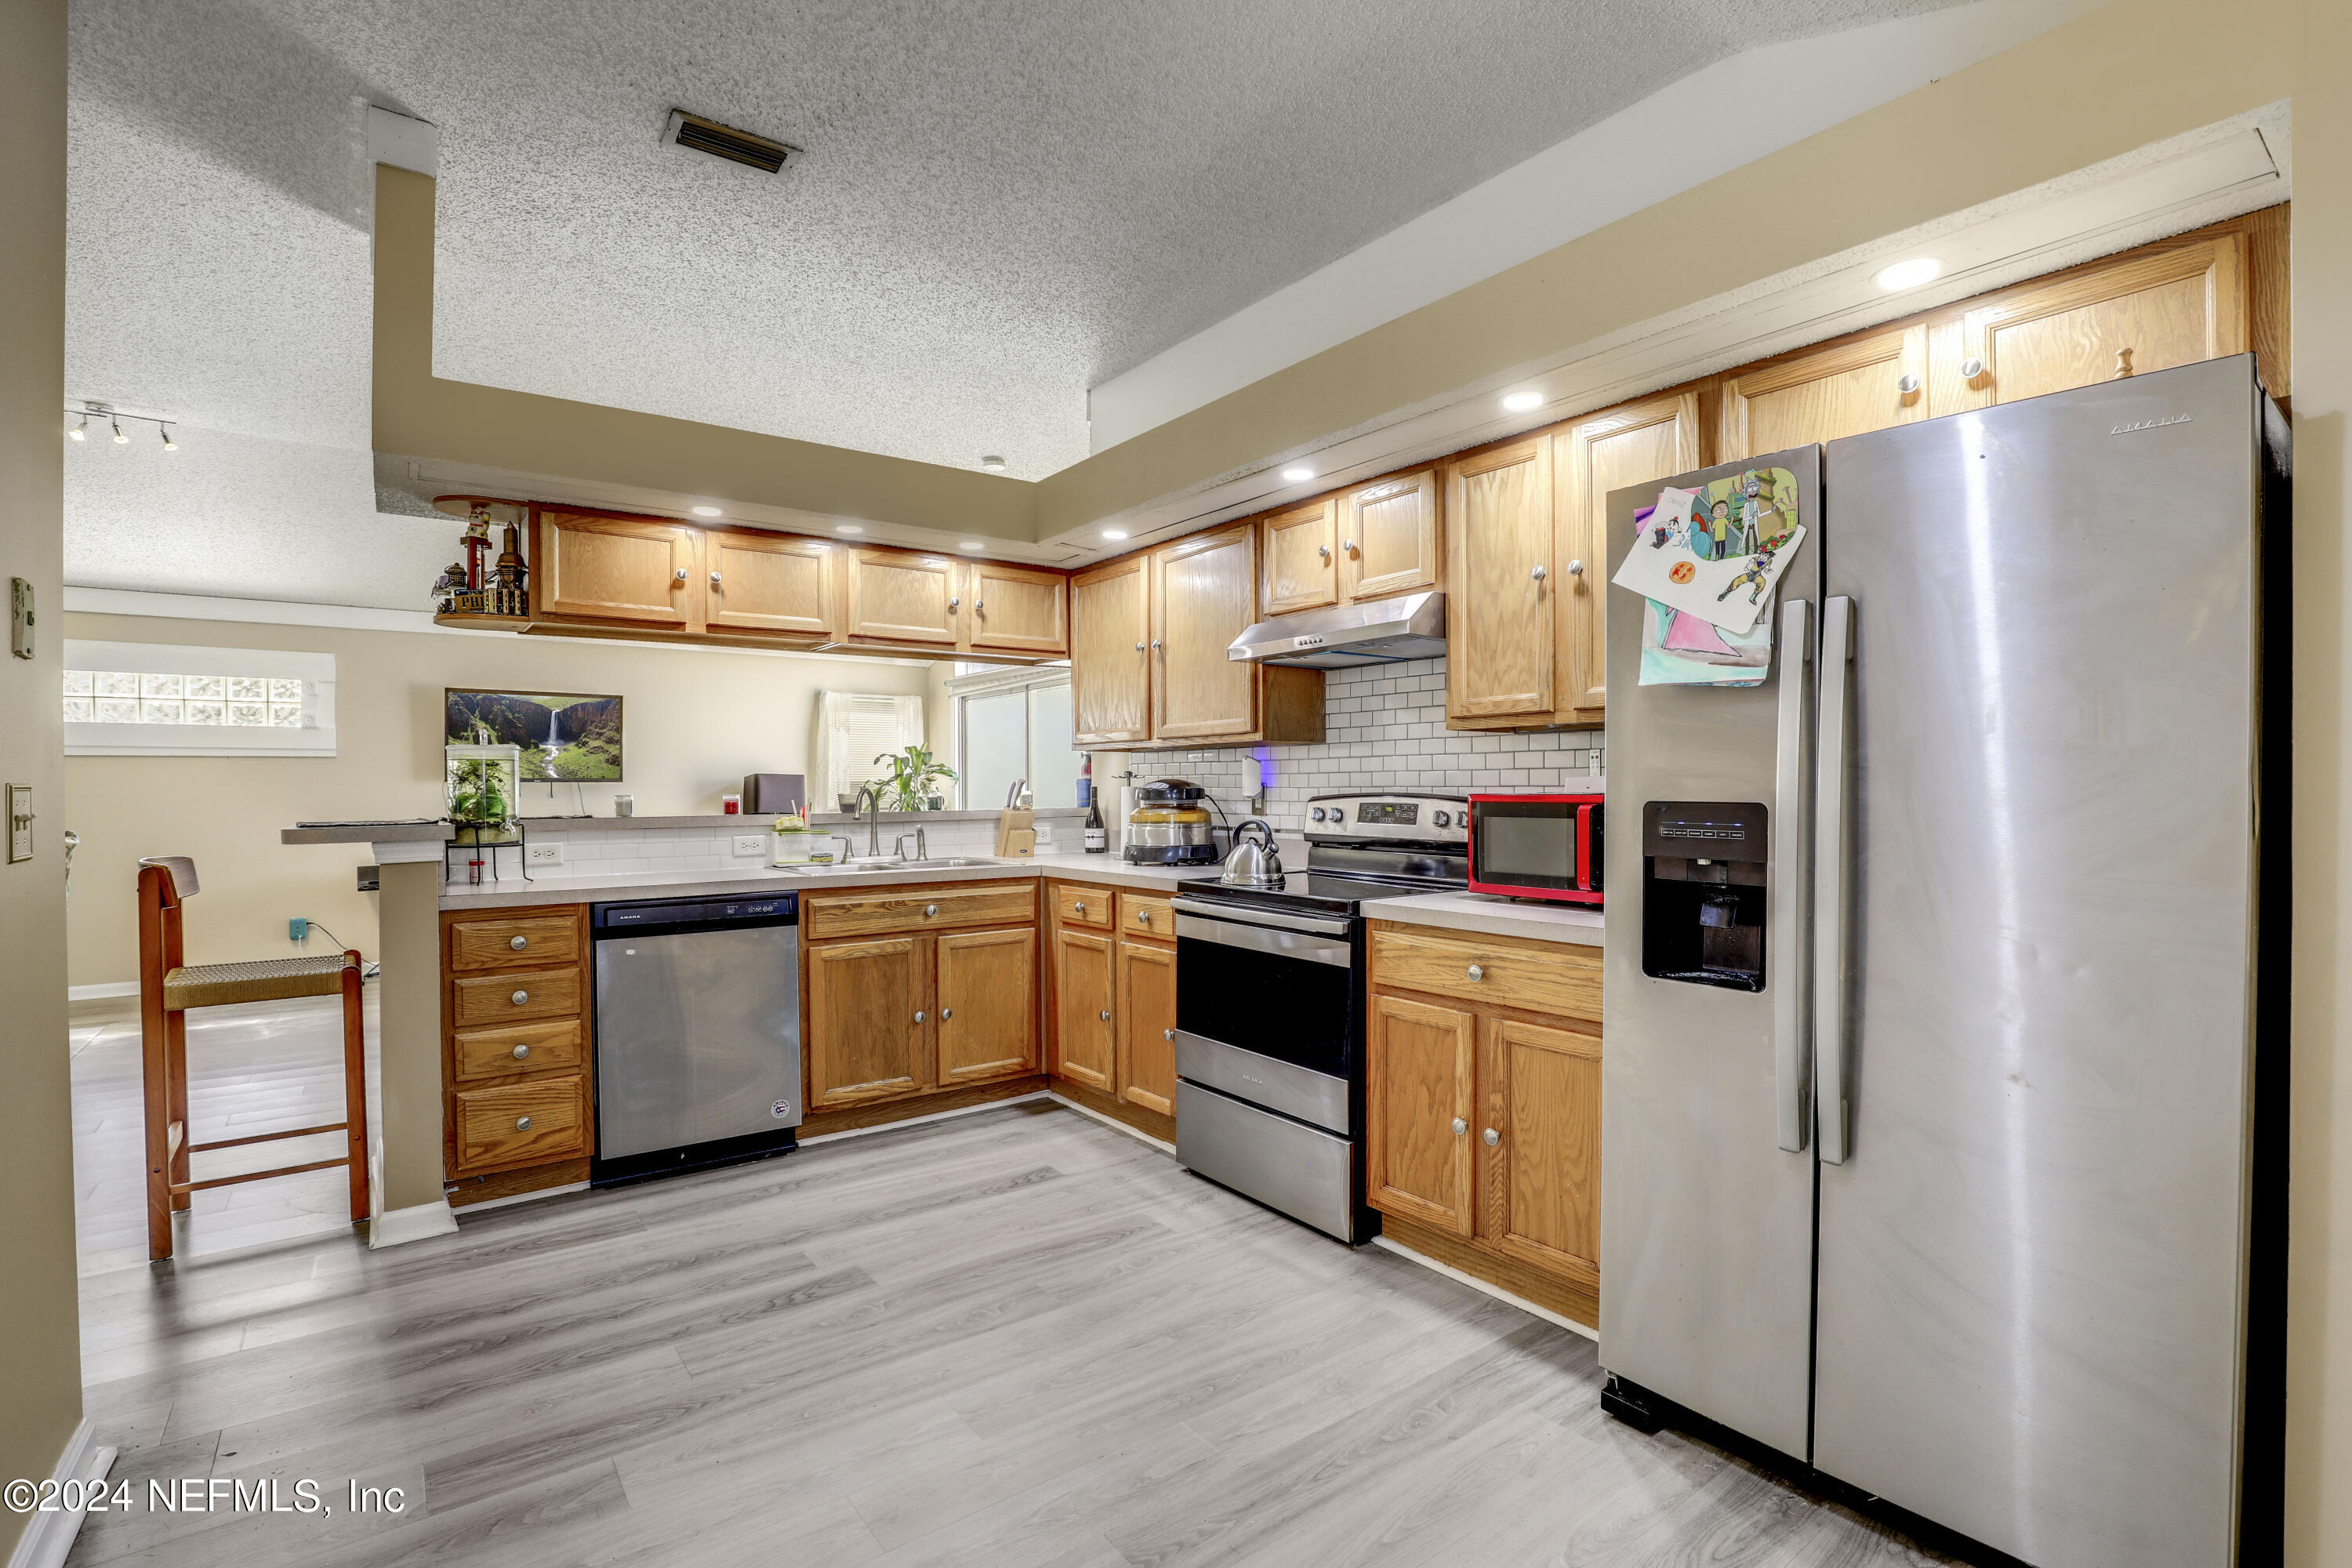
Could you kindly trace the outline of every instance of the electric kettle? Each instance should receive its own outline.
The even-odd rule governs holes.
[[[1278,885],[1285,876],[1274,831],[1265,820],[1254,818],[1243,821],[1233,829],[1233,846],[1219,880],[1221,885],[1260,888]],[[1255,828],[1259,837],[1254,842],[1247,837]]]

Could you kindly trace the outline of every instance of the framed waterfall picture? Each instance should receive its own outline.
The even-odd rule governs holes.
[[[520,750],[520,779],[525,782],[614,782],[623,780],[623,699],[614,695],[509,692],[445,689],[445,745],[480,743],[517,745]]]

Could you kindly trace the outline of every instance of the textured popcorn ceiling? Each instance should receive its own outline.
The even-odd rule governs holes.
[[[1937,8],[1945,0],[1506,0],[1440,6],[1414,0],[1198,4],[1053,0],[1034,4],[641,4],[635,0],[424,0],[392,7],[328,0],[78,0],[74,9],[68,393],[181,416],[191,457],[214,430],[262,443],[138,479],[68,464],[68,580],[195,591],[183,580],[127,581],[211,547],[261,592],[277,548],[361,560],[416,525],[377,517],[367,480],[367,103],[427,119],[441,130],[435,370],[437,374],[951,465],[1002,452],[1016,477],[1039,478],[1086,456],[1086,389],[1711,59],[1767,42]],[[673,104],[803,146],[806,159],[777,177],[658,144]],[[415,605],[422,589],[361,567],[328,594],[341,602]],[[1802,83],[1759,81],[1751,96],[1692,110],[1752,117]]]

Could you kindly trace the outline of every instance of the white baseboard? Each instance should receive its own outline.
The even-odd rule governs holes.
[[[430,1203],[385,1212],[375,1216],[370,1226],[369,1244],[372,1249],[404,1244],[456,1232],[458,1228],[456,1215],[445,1198]]]
[[[799,1139],[799,1147],[811,1147],[836,1141],[896,1131],[912,1126],[993,1110],[1004,1107],[1053,1097],[1043,1089],[970,1106]]]
[[[141,987],[136,980],[127,981],[68,986],[68,993],[69,1002],[137,995]]]
[[[8,1568],[62,1568],[73,1545],[88,1505],[80,1509],[30,1513],[9,1560]],[[98,1483],[108,1474],[117,1456],[117,1448],[95,1445],[93,1423],[85,1416],[59,1457],[52,1476],[62,1486],[68,1482]]]
[[[1175,1146],[1108,1115],[1056,1093],[1049,1093],[1049,1097],[1060,1105],[1097,1121],[1106,1126],[1132,1137],[1172,1156],[1175,1152]]]
[[[1597,1330],[1512,1293],[1487,1281],[1428,1257],[1383,1235],[1373,1237],[1372,1244],[1570,1331],[1598,1342]]]

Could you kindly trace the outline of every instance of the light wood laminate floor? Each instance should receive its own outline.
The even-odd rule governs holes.
[[[120,1512],[91,1516],[69,1561],[194,1568],[404,1564],[1538,1564],[1841,1568],[1943,1562],[1682,1436],[1641,1436],[1601,1415],[1591,1342],[1376,1247],[1351,1251],[1186,1173],[1158,1150],[1066,1110],[1037,1102],[819,1146],[751,1166],[467,1215],[459,1234],[373,1254],[344,1226],[150,1267],[104,1233],[84,1254],[87,1405],[143,1503],[150,1477],[317,1479],[331,1515]],[[405,1490],[405,1512],[353,1517],[344,1508],[349,1479]],[[85,1170],[84,1221],[103,1226],[117,1173]],[[256,1094],[285,1095],[283,1075],[255,1073]]]

